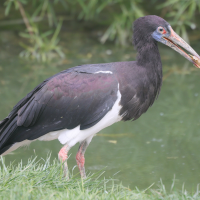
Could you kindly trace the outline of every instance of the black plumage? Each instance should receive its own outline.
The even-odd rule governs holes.
[[[0,126],[1,130],[0,141],[0,154],[3,153],[1,149],[4,147],[9,146],[16,142],[20,142],[26,139],[33,140],[49,132],[64,129],[72,129],[79,125],[81,130],[87,129],[97,123],[112,107],[117,97],[116,95],[117,91],[117,82],[116,78],[110,78],[111,74],[92,74],[87,71],[87,65],[85,71],[79,71],[79,67],[64,71],[46,80],[38,86],[15,106],[13,110],[5,120],[1,122]],[[82,65],[82,70],[85,68]]]
[[[119,62],[78,66],[61,72],[47,79],[39,85],[15,106],[7,118],[0,122],[0,155],[5,152],[16,143],[26,140],[34,140],[52,131],[65,130],[72,130],[79,126],[80,130],[89,130],[103,120],[107,114],[113,112],[115,103],[119,100],[118,106],[120,109],[116,115],[120,117],[120,119],[125,121],[138,119],[153,103],[159,94],[162,83],[162,65],[157,43],[159,41],[169,46],[168,42],[180,39],[173,31],[168,23],[162,18],[155,16],[146,16],[135,21],[133,42],[137,52],[137,61]],[[80,140],[81,145],[77,154],[77,161],[82,177],[85,177],[84,164],[84,152],[91,139]],[[70,148],[66,143],[59,153],[60,159],[64,161],[67,157],[67,153]],[[116,118],[111,124],[119,120]],[[175,43],[170,42],[171,47]],[[194,50],[189,49],[195,55]],[[187,55],[183,55],[188,59]],[[97,133],[93,130],[93,134]]]

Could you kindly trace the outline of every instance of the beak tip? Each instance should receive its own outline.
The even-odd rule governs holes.
[[[192,60],[193,61],[195,66],[199,68],[200,68],[200,58],[196,56],[191,56]]]

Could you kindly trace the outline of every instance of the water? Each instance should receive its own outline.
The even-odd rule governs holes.
[[[103,130],[94,137],[86,152],[86,169],[87,173],[93,173],[105,168],[105,177],[112,177],[117,179],[125,185],[133,189],[136,185],[140,190],[146,188],[153,183],[157,184],[161,178],[164,184],[169,188],[175,175],[177,188],[181,188],[183,183],[188,190],[193,190],[200,181],[200,174],[199,170],[200,162],[200,135],[199,131],[200,123],[200,91],[199,87],[200,83],[200,71],[193,66],[171,49],[161,46],[160,51],[162,56],[164,76],[164,80],[161,92],[159,98],[149,110],[136,121],[132,122],[121,122],[114,125]],[[92,36],[88,37],[86,32],[75,33],[71,32],[63,33],[61,39],[66,55],[66,60],[54,60],[47,64],[40,64],[29,61],[21,60],[17,55],[21,50],[15,41],[20,39],[9,32],[1,32],[0,35],[0,98],[1,102],[0,107],[0,119],[6,117],[16,103],[43,80],[56,73],[67,68],[81,64],[92,63],[101,63],[119,61],[134,60],[136,53],[132,47],[124,48],[113,46],[112,44],[104,45],[99,44]],[[57,158],[57,154],[62,146],[58,141],[44,142],[33,142],[28,148],[20,148],[11,154],[5,157],[7,164],[14,161],[16,163],[22,159],[25,164],[28,158],[36,155],[40,158],[45,158],[50,150],[53,158]],[[78,144],[70,150],[71,155],[68,161],[69,168],[71,169],[76,165],[75,156],[78,148]],[[200,53],[200,44],[193,47]],[[78,171],[77,167],[74,173]]]

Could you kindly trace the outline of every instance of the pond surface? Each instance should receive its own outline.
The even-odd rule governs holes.
[[[164,76],[164,80],[161,92],[158,99],[150,109],[136,121],[132,122],[121,122],[114,125],[103,130],[94,137],[86,152],[86,169],[87,173],[94,173],[105,168],[105,172],[104,176],[107,178],[112,177],[117,179],[125,185],[133,189],[137,186],[140,189],[145,189],[153,183],[158,184],[161,178],[163,182],[169,189],[174,177],[176,186],[181,189],[184,182],[187,190],[194,190],[200,181],[200,87],[200,71],[178,54],[169,48],[160,45],[160,52],[162,57]],[[105,45],[100,44],[91,36],[89,38],[85,32],[76,33],[70,32],[63,32],[61,37],[62,45],[66,54],[66,59],[62,60],[54,60],[46,64],[40,64],[20,59],[18,55],[22,49],[18,47],[16,41],[20,39],[15,35],[9,32],[1,32],[0,35],[0,104],[0,119],[6,117],[16,103],[43,80],[56,73],[67,68],[82,64],[91,63],[102,63],[118,61],[134,60],[136,53],[132,47],[118,47],[111,44]],[[57,154],[62,146],[58,141],[44,142],[33,142],[28,148],[21,148],[6,156],[5,159],[7,164],[14,161],[16,163],[22,159],[25,164],[30,157],[38,156],[38,158],[46,158],[48,153],[51,152],[52,158],[57,158]],[[78,144],[70,150],[71,155],[67,162],[71,171],[76,164],[75,157],[78,148]],[[192,45],[200,54],[200,43]],[[77,167],[74,173],[78,171]]]

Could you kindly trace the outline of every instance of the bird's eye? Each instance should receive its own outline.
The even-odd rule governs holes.
[[[157,31],[162,34],[165,34],[166,32],[164,28],[160,26],[160,27],[157,28]]]

